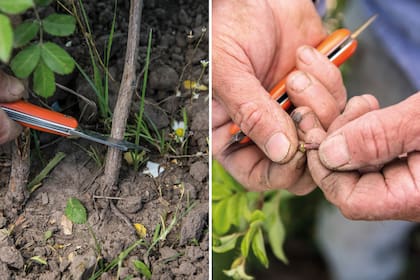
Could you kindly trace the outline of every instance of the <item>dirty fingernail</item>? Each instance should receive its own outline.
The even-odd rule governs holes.
[[[313,62],[315,55],[313,48],[306,46],[304,47],[302,47],[299,51],[299,59],[304,63],[308,65],[309,65]]]
[[[22,95],[24,91],[24,87],[22,83],[18,80],[13,78],[9,78],[8,91],[11,95],[18,96],[22,96]]]
[[[289,139],[282,133],[277,133],[273,135],[272,135],[268,141],[266,143],[265,147],[267,154],[272,161],[279,162],[285,159],[287,155],[291,145]]]
[[[293,91],[298,92],[298,93],[303,91],[307,88],[308,88],[311,83],[310,79],[309,78],[306,73],[302,72],[297,72],[291,77],[289,81],[289,85]]]
[[[298,125],[302,120],[302,114],[299,112],[295,110],[290,114],[290,116],[296,125]]]
[[[321,160],[327,167],[332,168],[337,168],[349,163],[351,159],[347,144],[347,142],[343,134],[339,134],[327,139],[320,145],[319,151],[319,155]]]

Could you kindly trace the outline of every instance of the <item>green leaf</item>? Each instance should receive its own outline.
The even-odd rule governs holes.
[[[38,21],[26,21],[15,28],[14,33],[14,46],[16,47],[20,47],[25,45],[31,41],[37,34],[39,30],[40,26]]]
[[[242,240],[241,245],[241,255],[246,258],[248,256],[251,243],[256,231],[259,227],[258,225],[261,224],[258,222],[253,222],[255,223],[251,223],[251,224]]]
[[[228,197],[232,195],[232,193],[231,189],[228,188],[224,185],[226,184],[222,184],[219,182],[213,182],[212,185],[212,201],[218,201]]]
[[[49,16],[42,20],[42,25],[44,30],[48,33],[55,36],[67,36],[73,34],[74,30],[75,30],[76,22],[74,17],[70,15],[61,14],[53,13],[55,14],[50,14]]]
[[[77,224],[82,224],[86,223],[87,219],[87,212],[85,208],[81,202],[77,199],[73,197],[72,197],[68,199],[67,204],[65,209],[65,213],[66,217],[74,223]]]
[[[12,60],[10,65],[15,75],[20,78],[27,78],[33,71],[37,65],[39,61],[41,53],[41,49],[38,43],[37,45],[32,45],[27,47],[18,53]]]
[[[143,262],[138,260],[134,260],[133,263],[134,266],[144,277],[145,275],[146,279],[151,279],[152,274],[150,270],[147,265]]]
[[[222,235],[229,231],[230,225],[230,223],[226,223],[225,220],[225,215],[227,207],[227,203],[230,201],[227,199],[225,199],[213,204],[213,210],[212,221],[213,229],[217,234]]]
[[[264,212],[258,209],[257,209],[253,211],[251,215],[251,222],[262,221],[266,220],[265,219],[265,215]]]
[[[261,263],[262,264],[263,264],[265,268],[268,268],[269,263],[266,252],[265,247],[263,235],[261,228],[258,228],[252,241],[252,249],[254,254]]]
[[[231,250],[235,248],[237,240],[241,235],[242,234],[237,233],[233,233],[235,234],[228,235],[218,238],[216,242],[218,244],[214,245],[213,244],[212,250],[217,253],[223,253]]]
[[[34,1],[36,6],[46,6],[53,2],[53,0],[36,0]]]
[[[9,61],[13,45],[13,33],[11,24],[9,19],[7,16],[0,14],[0,31],[1,29],[0,36],[0,60],[6,63]]]
[[[44,234],[44,239],[45,241],[51,238],[53,234],[54,233],[50,230],[47,230]]]
[[[228,189],[232,192],[245,192],[245,189],[237,182],[230,175],[227,171],[226,172],[220,163],[219,163],[215,160],[213,160],[212,167],[213,178],[213,182],[211,183],[218,183],[222,185],[224,185],[224,187]]]
[[[54,73],[47,67],[43,61],[40,61],[34,72],[33,79],[33,86],[34,90],[38,95],[43,97],[46,98],[51,97],[54,93],[56,89]]]
[[[264,228],[268,235],[268,240],[273,253],[277,258],[285,263],[289,263],[283,249],[283,246],[286,235],[286,231],[282,222],[279,209],[280,203],[282,200],[282,191],[278,191],[275,197],[271,201],[266,201],[263,207],[263,212],[265,213],[266,217],[264,224]]]
[[[11,14],[18,14],[22,13],[32,6],[34,4],[32,0],[1,0],[0,3],[0,11],[3,11],[4,13]]]
[[[71,73],[75,67],[75,63],[72,57],[62,48],[56,44],[51,42],[47,42],[42,45],[42,49],[41,54],[42,58],[47,66],[53,71],[57,73],[62,75]]]
[[[245,258],[241,256],[234,260],[231,266],[230,270],[223,270],[224,274],[234,279],[249,280],[255,279],[252,276],[248,275],[245,271]]]

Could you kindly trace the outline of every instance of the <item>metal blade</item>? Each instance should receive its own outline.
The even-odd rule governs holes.
[[[118,140],[99,133],[92,131],[86,130],[82,130],[78,128],[78,129],[70,131],[70,135],[76,136],[92,141],[112,147],[116,148],[123,151],[134,150],[140,150],[151,151],[146,148],[124,140]]]
[[[377,18],[377,14],[376,14],[372,16],[364,23],[353,32],[352,33],[350,37],[354,40]]]

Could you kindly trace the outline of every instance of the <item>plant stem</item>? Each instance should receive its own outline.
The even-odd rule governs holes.
[[[130,7],[129,26],[127,40],[127,47],[123,74],[121,84],[118,95],[118,99],[115,108],[112,121],[111,137],[118,139],[123,139],[130,108],[131,100],[135,89],[133,85],[135,85],[136,77],[135,73],[136,67],[137,48],[139,43],[141,15],[143,5],[143,1],[139,0],[131,0]],[[115,148],[109,148],[107,153],[105,169],[104,186],[111,187],[117,185],[121,163],[121,151]]]

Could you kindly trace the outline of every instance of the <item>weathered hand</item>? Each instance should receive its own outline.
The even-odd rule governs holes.
[[[326,35],[320,19],[311,1],[305,0],[290,1],[268,0],[263,1],[215,0],[213,4],[213,96],[212,105],[213,153],[215,157],[237,180],[250,190],[259,190],[285,188],[295,193],[303,194],[313,189],[315,185],[306,167],[305,154],[297,153],[298,139],[295,125],[289,115],[282,109],[278,103],[270,98],[268,91],[296,65],[298,70],[290,75],[287,82],[289,96],[294,104],[301,106],[310,106],[320,117],[321,123],[327,128],[345,106],[346,94],[338,69],[313,48],[304,45],[316,46]],[[239,125],[242,131],[252,139],[255,144],[233,147],[227,147],[230,139],[229,129],[233,121]]]
[[[20,81],[15,78],[8,75],[0,71],[0,102],[9,102],[21,99],[24,91],[24,87]],[[22,129],[20,125],[10,119],[4,111],[0,109],[0,144],[3,144],[17,137]]]
[[[333,132],[327,133],[319,127],[306,131],[305,142],[321,143],[318,151],[314,150],[307,152],[308,164],[313,178],[323,191],[327,199],[340,208],[345,216],[352,219],[380,220],[385,219],[398,219],[420,221],[420,146],[420,121],[420,92],[398,104],[379,110],[376,100],[371,96],[363,96],[364,102],[353,102],[348,104],[343,115],[336,120],[331,126]]]

